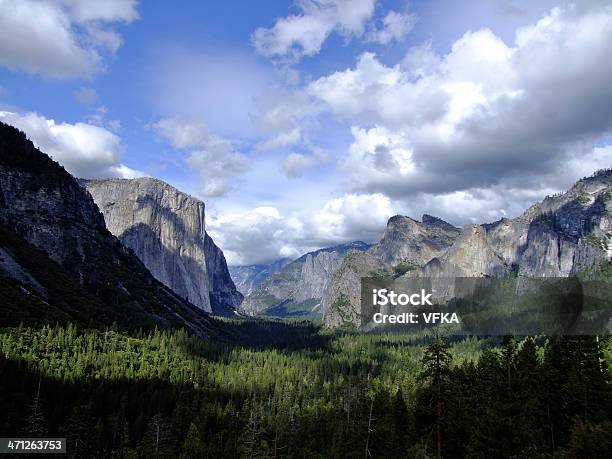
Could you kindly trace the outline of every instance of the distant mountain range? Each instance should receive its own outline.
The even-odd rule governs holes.
[[[248,315],[263,315],[279,317],[301,317],[322,318],[321,302],[322,296],[333,273],[340,265],[346,253],[352,250],[366,250],[371,246],[359,241],[355,241],[311,252],[304,255],[283,267],[268,277],[255,288],[251,290],[250,294],[245,298],[240,307],[241,312]]]
[[[284,258],[268,264],[258,264],[239,266],[230,266],[229,271],[237,289],[245,296],[247,296],[270,276],[278,271],[291,262],[292,260],[288,258]]]
[[[360,324],[360,278],[373,275],[448,277],[499,277],[512,273],[528,277],[564,277],[608,264],[612,256],[612,170],[603,170],[577,182],[568,192],[548,197],[516,218],[458,228],[438,218],[425,214],[420,221],[401,215],[390,218],[379,243],[371,245],[358,241],[310,252],[293,261],[281,260],[272,264],[228,268],[223,254],[205,231],[205,204],[157,179],[78,181],[49,157],[35,148],[21,131],[0,122],[0,303],[0,325],[34,322],[50,323],[72,321],[89,326],[117,326],[130,328],[185,327],[202,336],[218,332],[218,325],[207,314],[274,316],[323,319],[326,325]]]
[[[612,255],[612,169],[598,171],[592,176],[579,181],[565,193],[549,197],[531,207],[515,220],[505,218],[490,224],[466,225],[460,230],[441,220],[425,215],[421,222],[402,216],[391,217],[380,242],[367,251],[351,251],[333,275],[323,296],[324,321],[327,326],[336,326],[348,323],[360,326],[360,277],[383,273],[395,276],[419,276],[448,278],[461,277],[498,277],[513,273],[527,277],[566,277],[590,269],[598,269],[610,262]]]

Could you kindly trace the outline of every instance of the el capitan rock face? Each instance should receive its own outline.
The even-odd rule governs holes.
[[[224,255],[205,231],[205,206],[203,202],[190,196],[159,180],[150,178],[131,179],[81,180],[82,185],[87,189],[102,212],[109,230],[127,247],[131,248],[153,275],[157,279],[180,296],[208,313],[228,315],[242,302],[242,296],[236,289],[228,270]]]
[[[211,323],[206,316],[153,278],[143,264],[107,230],[103,217],[91,197],[65,169],[34,147],[24,134],[10,126],[0,122],[0,253],[0,292],[3,296],[2,323],[23,320],[34,323],[72,320],[87,325],[110,325],[114,322],[126,327],[185,326],[203,336]]]
[[[380,242],[367,252],[377,260],[377,269],[372,258],[346,258],[324,294],[324,319],[327,326],[336,326],[347,322],[359,326],[359,278],[377,270],[390,271],[389,265],[396,267],[405,261],[413,265],[402,276],[451,277],[499,277],[513,272],[526,277],[566,277],[588,269],[596,268],[609,261],[612,255],[612,170],[604,170],[579,181],[565,193],[547,198],[531,207],[515,219],[504,219],[490,224],[466,225],[462,231],[429,216],[420,223],[407,217],[396,216],[391,218]],[[433,221],[439,228],[435,242],[427,239],[423,228]]]

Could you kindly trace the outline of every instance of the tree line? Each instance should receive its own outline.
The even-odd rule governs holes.
[[[452,340],[395,334],[359,334],[348,331],[324,331],[304,324],[246,324],[248,344],[203,340],[180,330],[127,334],[112,330],[82,330],[75,326],[14,327],[0,330],[0,427],[2,436],[67,436],[69,457],[181,457],[185,458],[218,457],[278,458],[283,457],[553,457],[604,457],[612,446],[612,392],[608,365],[610,342],[593,337],[521,338]],[[277,325],[280,333],[292,333],[294,340],[285,344],[269,339]]]

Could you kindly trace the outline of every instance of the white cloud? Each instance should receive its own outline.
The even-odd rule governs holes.
[[[581,176],[591,173],[583,167],[568,169],[567,164],[611,165],[612,159],[596,157],[592,147],[608,138],[612,129],[612,87],[609,82],[612,66],[612,4],[595,1],[556,8],[535,24],[518,30],[513,44],[507,44],[488,29],[469,31],[456,41],[447,54],[436,54],[428,43],[411,49],[398,65],[385,65],[372,53],[361,54],[354,67],[314,80],[305,90],[339,119],[352,126],[353,143],[340,165],[347,174],[348,190],[364,193],[383,193],[408,205],[425,201],[457,220],[459,212],[467,220],[511,213],[530,200],[539,199],[551,190],[559,191]],[[513,194],[530,197],[513,201],[506,198]],[[489,209],[485,204],[486,199],[497,204]]]
[[[265,141],[261,142],[257,145],[257,151],[263,151],[279,149],[293,146],[298,144],[302,138],[300,128],[296,127],[289,131],[282,131],[275,136]]]
[[[282,89],[277,89],[264,92],[255,99],[256,111],[252,116],[253,123],[261,132],[271,137],[258,143],[257,150],[262,151],[285,148],[307,142],[308,133],[319,109],[306,92],[299,90],[290,91]]]
[[[371,242],[379,239],[389,217],[394,214],[391,202],[388,198],[380,194],[369,195],[347,194],[324,203],[318,210],[294,212],[284,215],[274,206],[259,207],[241,212],[232,212],[215,216],[207,216],[207,229],[224,252],[230,265],[241,265],[270,262],[285,257],[296,258],[308,251],[356,240]]]
[[[133,169],[123,164],[116,166],[110,166],[110,170],[113,174],[112,176],[114,177],[130,179],[133,178],[138,178],[146,176],[144,172]]]
[[[19,114],[7,112],[0,112],[0,120],[16,127],[25,132],[29,139],[43,152],[49,155],[63,166],[73,175],[80,178],[136,177],[144,175],[142,172],[134,170],[121,163],[121,142],[118,136],[102,127],[80,122],[74,124],[66,123],[57,123],[52,119],[47,119],[35,113]]]
[[[366,242],[370,242],[378,240],[387,222],[388,218],[394,214],[392,203],[388,197],[379,193],[374,194],[346,194],[325,203],[321,210],[315,213],[312,219],[315,228],[314,233],[318,239],[331,242],[345,242],[353,240],[362,240]]]
[[[328,161],[328,154],[320,148],[312,146],[312,152],[309,154],[305,154],[293,152],[286,156],[281,163],[281,169],[286,176],[292,178],[301,177],[307,169],[324,162]]]
[[[202,120],[195,118],[165,118],[149,126],[159,135],[167,140],[174,148],[183,150],[188,149],[193,150],[184,158],[185,162],[198,178],[201,186],[201,194],[205,196],[222,196],[231,190],[236,179],[250,169],[250,161],[245,155],[235,150],[233,144],[229,141],[213,134]]]
[[[411,81],[399,66],[387,67],[377,60],[375,54],[367,52],[360,56],[355,68],[337,72],[314,81],[307,88],[307,92],[316,99],[326,104],[329,109],[342,120],[364,123],[369,125],[380,124],[391,126],[401,126],[418,124],[433,121],[443,116],[450,97],[447,91],[443,91],[438,85],[423,81]]]
[[[305,120],[316,115],[319,111],[318,107],[314,105],[312,100],[306,92],[301,90],[289,91],[283,89],[267,90],[255,99],[256,105],[256,112],[253,118],[256,127],[265,133],[290,133],[297,129],[304,130]]]
[[[374,26],[369,30],[367,37],[367,41],[378,43],[383,45],[387,45],[393,41],[402,42],[416,23],[416,15],[408,13],[399,13],[395,11],[389,11],[382,21],[382,27],[378,28]]]
[[[342,159],[340,164],[344,171],[348,172],[350,180],[350,186],[355,189],[364,188],[385,188],[387,192],[391,184],[401,184],[418,171],[413,159],[413,151],[407,143],[403,135],[394,132],[382,127],[376,127],[368,130],[354,126],[351,130],[355,140],[349,150],[349,154]]]
[[[302,0],[297,3],[300,13],[277,19],[274,25],[270,28],[257,28],[252,37],[252,42],[257,52],[264,56],[294,62],[305,56],[311,56],[317,54],[325,41],[332,32],[336,32],[347,38],[362,35],[367,21],[374,15],[375,0]]]
[[[200,181],[202,194],[209,197],[222,196],[231,190],[236,177],[246,172],[251,168],[247,157],[240,153],[233,151],[226,151],[222,149],[211,148],[210,150],[204,151],[197,151],[191,152],[185,160],[187,165],[195,172]]]
[[[315,160],[313,156],[293,152],[286,156],[282,162],[282,169],[285,175],[293,178],[302,176],[305,170],[315,164]]]
[[[283,257],[296,258],[302,253],[295,248],[295,239],[301,223],[291,219],[284,219],[275,207],[258,207],[247,211],[223,214],[217,217],[207,216],[207,229],[224,252],[225,257],[230,265],[244,265],[269,262]]]
[[[158,134],[170,142],[171,146],[177,149],[184,149],[196,147],[202,147],[206,148],[213,139],[213,136],[206,124],[202,120],[195,118],[188,119],[184,118],[167,118],[150,125]]]
[[[15,70],[57,78],[87,77],[104,68],[104,56],[112,56],[121,44],[121,37],[112,27],[117,23],[130,23],[138,17],[136,9],[137,0],[116,0],[100,2],[77,0],[38,1],[33,0],[0,0],[0,64]]]

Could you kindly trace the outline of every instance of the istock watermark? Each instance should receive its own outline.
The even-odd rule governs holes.
[[[477,278],[457,277],[453,278],[401,277],[370,277],[361,279],[361,327],[366,330],[385,328],[395,329],[408,327],[416,331],[432,327],[445,327],[451,334],[488,335],[606,335],[612,333],[612,283],[605,281],[592,281],[576,277],[562,278],[527,278],[514,275],[502,278]]]

